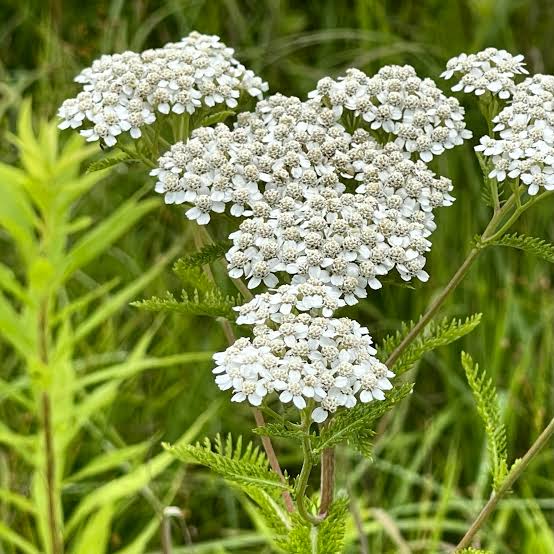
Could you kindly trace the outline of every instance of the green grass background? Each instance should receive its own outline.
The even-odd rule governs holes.
[[[103,53],[157,46],[180,38],[192,30],[217,34],[237,51],[237,57],[269,81],[271,91],[303,96],[322,75],[335,75],[352,65],[370,73],[387,63],[411,63],[421,75],[437,78],[449,56],[493,46],[525,54],[531,72],[554,72],[552,38],[554,3],[547,0],[403,0],[389,1],[195,0],[135,1],[3,0],[0,6],[0,134],[11,128],[22,96],[32,94],[36,114],[51,117],[62,100],[74,94],[73,75]],[[441,314],[457,317],[483,311],[483,324],[462,342],[429,355],[416,369],[415,393],[381,423],[373,462],[363,460],[344,450],[339,453],[339,487],[349,487],[367,524],[371,552],[399,552],[390,534],[396,526],[415,552],[432,552],[459,538],[488,493],[484,437],[459,360],[462,347],[489,372],[499,389],[512,457],[521,456],[554,413],[554,304],[552,267],[518,252],[505,249],[486,251]],[[417,318],[463,259],[471,237],[483,229],[489,215],[479,198],[480,181],[470,144],[443,155],[436,167],[454,181],[456,204],[439,212],[433,249],[428,262],[431,281],[412,290],[390,286],[372,294],[353,314],[368,325],[377,340],[404,320]],[[162,440],[171,441],[223,394],[214,386],[209,364],[149,372],[124,385],[105,422],[129,443],[152,438],[152,455]],[[496,513],[486,535],[497,553],[554,553],[554,445],[548,445]],[[164,355],[192,350],[214,350],[224,347],[224,336],[216,323],[204,318],[160,317],[130,307],[97,333],[81,354],[84,359],[103,353],[122,357],[146,330],[157,325],[154,354]],[[194,250],[190,229],[177,208],[163,207],[148,216],[72,285],[83,292],[119,275],[126,282],[141,274],[157,255],[182,236],[183,253]],[[236,494],[203,470],[190,470],[185,477],[177,502],[187,511],[187,524],[194,543],[232,537],[233,530],[253,527]],[[78,203],[77,209],[101,218],[149,180],[143,171],[116,172]],[[150,506],[132,497],[114,526],[111,539],[114,550],[121,546],[152,516]],[[249,409],[225,402],[206,433],[227,432],[248,434],[253,424]],[[551,200],[525,214],[516,230],[554,240]],[[292,474],[299,470],[299,453],[278,442],[283,464]],[[470,97],[463,99],[476,138],[486,130]],[[177,286],[169,272],[144,291],[146,297]],[[6,379],[19,370],[5,348],[0,370]],[[163,491],[179,467],[175,465],[152,484],[154,490]],[[372,516],[371,508],[381,508],[387,512],[389,531]],[[235,552],[263,552],[266,546],[241,544]],[[0,154],[4,160],[13,159],[14,153],[2,140]],[[10,246],[0,237],[0,254],[10,262]],[[66,490],[69,505],[88,490]],[[92,445],[86,443],[78,448],[84,464]],[[0,403],[0,418],[16,417]],[[178,527],[174,528],[174,543],[185,544]],[[222,552],[221,545],[204,551]]]

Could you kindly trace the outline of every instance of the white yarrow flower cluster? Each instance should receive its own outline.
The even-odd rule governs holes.
[[[340,407],[352,408],[358,401],[365,402],[385,399],[384,391],[392,389],[390,379],[395,375],[374,356],[376,352],[367,329],[356,322],[347,318],[314,317],[306,313],[297,315],[284,313],[279,326],[259,324],[254,327],[254,339],[241,338],[226,350],[214,355],[216,382],[220,389],[233,391],[232,400],[238,402],[246,401],[255,406],[259,405],[268,394],[276,392],[283,403],[292,403],[299,409],[304,409],[310,401],[316,406],[311,415],[314,422],[323,422]]]
[[[141,136],[143,126],[153,124],[160,114],[192,114],[201,108],[222,105],[232,108],[236,107],[241,94],[261,98],[268,85],[234,58],[234,51],[223,44],[218,37],[193,32],[177,43],[170,43],[161,48],[147,50],[139,54],[128,51],[121,54],[104,55],[77,76],[75,81],[83,85],[83,90],[76,97],[64,101],[57,114],[62,120],[60,128],[84,128],[79,132],[90,141],[102,140],[107,146],[115,146],[119,134],[128,133],[134,140]]]
[[[554,76],[537,74],[525,80],[515,88],[511,104],[503,109],[493,120],[495,124],[493,131],[498,133],[499,138],[485,136],[481,138],[480,143],[475,149],[491,160],[493,168],[488,176],[503,182],[507,177],[511,179],[519,178],[528,188],[528,195],[536,195],[541,189],[554,190]]]
[[[395,141],[408,155],[417,154],[423,161],[428,162],[434,157],[472,137],[470,130],[465,129],[464,110],[455,98],[445,96],[431,79],[419,79],[414,68],[408,65],[400,66],[393,66],[382,67],[377,74],[371,77],[356,69],[349,69],[344,76],[339,77],[335,80],[327,76],[318,82],[316,90],[309,93],[309,97],[329,105],[337,116],[341,116],[345,109],[368,124],[372,130],[382,130],[396,137]]]
[[[515,88],[514,76],[527,73],[523,55],[514,56],[505,50],[499,50],[495,48],[488,48],[475,54],[468,55],[464,53],[451,59],[447,63],[446,70],[440,75],[445,79],[449,79],[456,75],[460,80],[452,87],[452,91],[462,91],[480,96],[488,92],[504,100],[509,98],[513,95]]]

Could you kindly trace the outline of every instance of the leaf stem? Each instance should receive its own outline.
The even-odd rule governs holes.
[[[464,536],[456,548],[456,552],[468,547],[478,531],[496,507],[501,498],[509,491],[515,482],[522,474],[532,460],[543,447],[554,433],[554,417],[542,432],[523,457],[523,458],[515,462],[499,489],[493,493]]]

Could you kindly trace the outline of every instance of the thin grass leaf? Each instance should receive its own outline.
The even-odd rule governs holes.
[[[114,508],[112,503],[107,503],[90,518],[71,551],[74,554],[104,554],[108,549],[112,520],[114,513]]]
[[[41,554],[39,550],[28,541],[20,535],[1,522],[0,523],[0,538],[6,543],[14,546],[18,548],[18,551],[24,554]]]

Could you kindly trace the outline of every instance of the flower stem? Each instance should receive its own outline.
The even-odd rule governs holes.
[[[305,504],[305,495],[309,479],[313,465],[313,457],[309,432],[311,422],[309,413],[302,411],[302,420],[304,435],[302,442],[303,462],[301,472],[298,478],[295,492],[296,502],[300,516],[309,523],[314,526],[319,525],[323,520],[325,516],[315,516],[308,511]]]
[[[468,547],[478,531],[496,507],[499,501],[511,488],[515,482],[523,473],[531,461],[538,453],[554,433],[554,417],[542,432],[523,457],[523,458],[515,462],[499,489],[493,493],[469,529],[456,548],[456,552]]]
[[[334,448],[325,448],[321,454],[321,496],[319,514],[322,517],[326,517],[328,513],[334,497],[335,471],[335,452]]]

